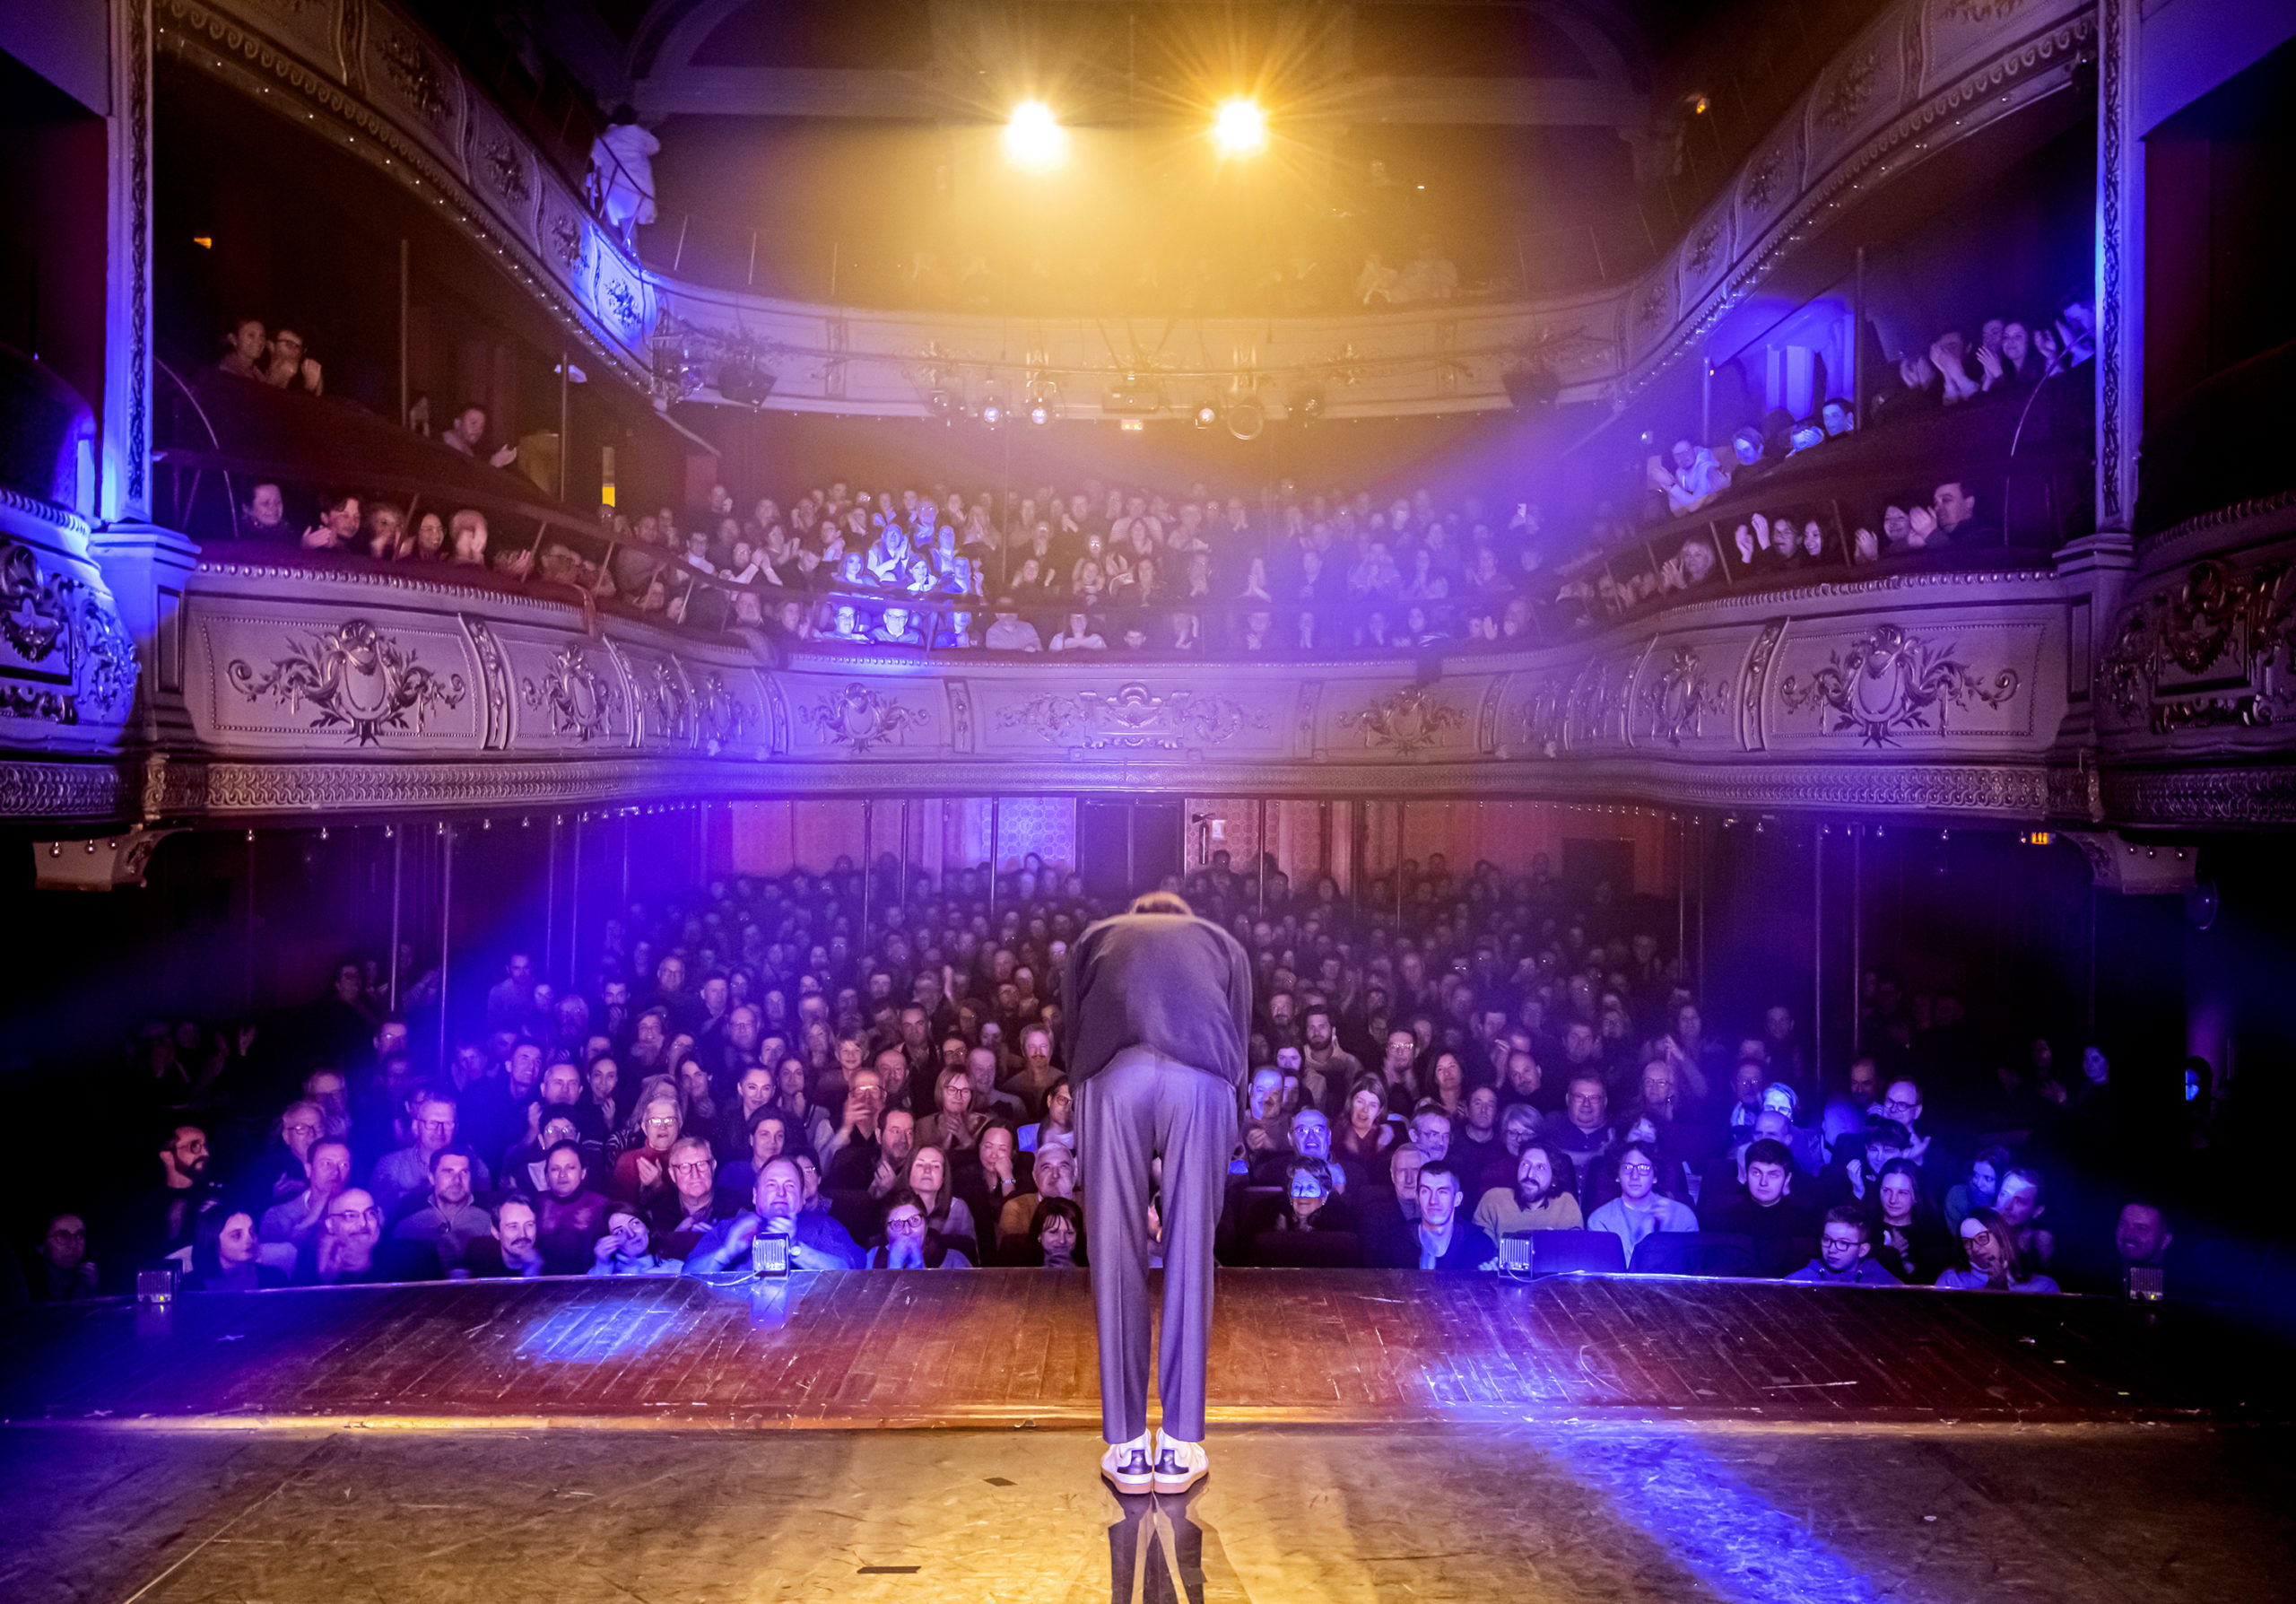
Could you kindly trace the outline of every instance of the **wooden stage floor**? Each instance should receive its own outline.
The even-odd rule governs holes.
[[[978,1271],[833,1273],[727,1290],[689,1280],[478,1282],[182,1297],[164,1313],[117,1302],[37,1309],[8,1321],[0,1420],[45,1422],[870,1428],[1097,1424],[1097,1374],[1089,1281],[1077,1272]],[[2273,1367],[2237,1362],[2239,1346],[2179,1310],[2149,1311],[2111,1301],[1645,1277],[1517,1281],[1392,1271],[1221,1270],[1209,1388],[1217,1422],[1290,1425],[1370,1425],[1606,1418],[1862,1423],[2226,1420],[2275,1414],[2248,1385]]]

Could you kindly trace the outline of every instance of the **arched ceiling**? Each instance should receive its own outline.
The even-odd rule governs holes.
[[[1638,139],[1648,122],[1640,31],[1617,4],[1562,0],[1275,0],[1250,5],[1082,0],[657,0],[632,33],[625,64],[631,100],[646,121],[679,115],[936,120],[978,113],[985,79],[1038,45],[1058,57],[1086,103],[1140,105],[1126,90],[1207,36],[1249,55],[1254,71],[1271,49],[1319,123],[1335,131],[1358,123],[1609,127]]]

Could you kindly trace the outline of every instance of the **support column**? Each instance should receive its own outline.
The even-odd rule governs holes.
[[[109,147],[105,379],[102,415],[100,507],[103,522],[147,521],[151,512],[151,468],[152,253],[152,0],[111,0],[110,115],[107,118]]]
[[[2137,493],[2137,454],[2143,429],[2144,147],[2138,124],[2137,66],[2140,0],[2100,0],[2099,15],[2098,163],[2095,227],[2095,314],[2096,522],[2100,534],[2131,531]]]

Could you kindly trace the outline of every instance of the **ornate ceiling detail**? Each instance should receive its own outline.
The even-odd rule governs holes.
[[[1052,743],[1068,743],[1085,751],[1131,750],[1183,751],[1190,746],[1213,746],[1227,743],[1247,728],[1265,731],[1271,718],[1265,708],[1248,710],[1231,698],[1184,690],[1157,693],[1144,684],[1132,682],[1108,694],[1093,692],[1039,694],[999,711],[1001,728],[1025,730]]]
[[[922,709],[908,706],[857,680],[804,710],[804,719],[828,743],[857,756],[867,754],[882,745],[901,745],[911,729],[922,731],[930,728],[930,715]]]
[[[1815,669],[1806,682],[1789,675],[1779,686],[1779,700],[1789,712],[1816,711],[1826,734],[1857,732],[1864,745],[1887,747],[1914,730],[1944,731],[1948,709],[1967,709],[1974,702],[1998,708],[2017,693],[2021,678],[2013,669],[2003,668],[1988,684],[1952,654],[1955,649],[1909,633],[1894,623],[1878,623],[1845,652],[1834,652],[1828,666]]]
[[[1345,719],[1344,725],[1362,730],[1366,748],[1406,757],[1442,745],[1446,735],[1466,725],[1466,712],[1460,707],[1441,698],[1431,687],[1409,685],[1376,699]]]
[[[261,672],[245,659],[231,660],[226,672],[231,684],[251,702],[267,696],[291,712],[313,710],[312,728],[346,730],[346,740],[356,745],[378,745],[386,733],[421,734],[432,710],[458,707],[469,691],[461,675],[441,676],[416,661],[415,654],[365,620],[353,618],[334,630],[315,633],[304,646],[294,645]]]

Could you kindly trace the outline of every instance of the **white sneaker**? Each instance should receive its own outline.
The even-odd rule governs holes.
[[[1152,1438],[1145,1433],[1128,1443],[1109,1445],[1100,1464],[1102,1473],[1122,1494],[1146,1494],[1154,1487],[1156,1480],[1152,1460]]]
[[[1175,1495],[1185,1493],[1208,1474],[1208,1456],[1201,1443],[1186,1443],[1166,1435],[1161,1429],[1157,1432],[1153,1482],[1154,1490],[1158,1495]]]

